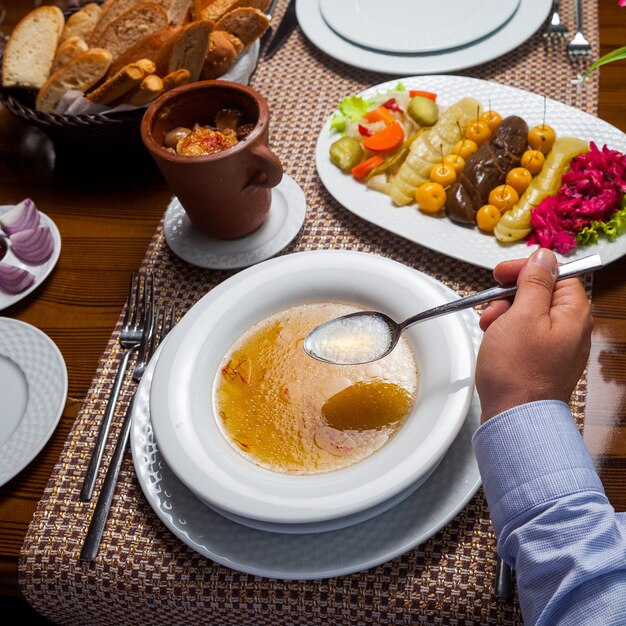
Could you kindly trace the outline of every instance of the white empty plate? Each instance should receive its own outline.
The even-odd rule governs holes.
[[[303,191],[293,179],[284,174],[281,183],[272,190],[272,202],[268,218],[257,230],[247,236],[231,240],[216,239],[200,232],[192,224],[178,199],[174,196],[166,211],[164,221],[164,235],[169,248],[180,258],[194,265],[208,269],[236,269],[250,266],[274,256],[289,244],[296,236],[303,225],[306,213],[306,201]]]
[[[65,405],[68,383],[66,365],[60,352],[52,340],[40,330],[26,323],[8,318],[0,318],[0,451],[0,486],[12,479],[34,459],[47,442],[57,425]]]
[[[499,28],[511,17],[518,7],[520,0],[447,0],[443,2],[433,2],[429,0],[386,0],[383,4],[378,0],[320,0],[320,9],[325,21],[336,33],[354,43],[377,50],[396,53],[421,53],[438,51],[458,47],[483,38]]]

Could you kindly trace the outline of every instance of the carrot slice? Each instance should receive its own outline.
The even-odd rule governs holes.
[[[373,152],[386,152],[395,150],[400,147],[404,139],[404,133],[399,123],[393,123],[369,137],[362,142],[363,147]]]
[[[358,164],[351,169],[352,174],[355,178],[359,180],[363,180],[368,173],[379,165],[383,163],[384,159],[378,155],[374,155]]]
[[[435,101],[437,97],[437,94],[432,92],[427,91],[415,90],[411,90],[410,89],[409,94],[411,98],[418,96],[425,97]]]
[[[383,106],[381,106],[368,112],[363,115],[363,118],[370,122],[382,121],[386,124],[390,124],[395,123],[396,119],[389,109],[388,109]]]

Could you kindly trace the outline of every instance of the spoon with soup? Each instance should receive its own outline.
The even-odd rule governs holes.
[[[428,309],[399,323],[384,313],[376,311],[365,311],[352,313],[332,319],[318,326],[307,335],[304,342],[304,349],[307,354],[320,361],[341,365],[363,364],[378,360],[388,355],[395,347],[403,331],[417,323],[477,306],[494,300],[508,298],[517,292],[517,285],[499,286]],[[557,281],[600,269],[603,265],[599,255],[595,254],[560,265],[557,269]]]

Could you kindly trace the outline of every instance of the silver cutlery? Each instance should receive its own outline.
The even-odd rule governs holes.
[[[565,39],[569,33],[568,27],[562,23],[560,16],[560,0],[554,0],[553,2],[552,13],[548,24],[544,33],[545,40],[550,43],[561,43],[565,41]]]
[[[429,309],[398,323],[384,313],[377,311],[362,311],[334,318],[316,327],[304,338],[304,349],[307,354],[320,361],[342,365],[361,364],[381,359],[391,352],[399,340],[402,332],[414,324],[470,308],[495,300],[511,297],[517,292],[517,284],[506,286],[498,286]],[[556,280],[561,280],[599,269],[603,266],[599,254],[594,254],[558,266]],[[346,350],[346,346],[356,346],[355,348]],[[373,341],[366,341],[371,334]]]
[[[175,307],[159,306],[155,312],[151,303],[149,317],[150,321],[144,332],[136,364],[133,373],[133,378],[136,386],[125,414],[114,452],[103,483],[85,539],[80,556],[81,562],[90,562],[96,557],[109,513],[130,435],[131,421],[138,384],[141,380],[147,366],[158,346],[174,325],[175,313]]]
[[[576,31],[573,39],[567,44],[567,52],[571,60],[583,60],[591,57],[592,52],[590,43],[584,36],[582,32],[582,24],[583,20],[582,15],[582,0],[576,0]]]
[[[295,0],[289,0],[289,4],[285,12],[281,21],[276,28],[274,36],[269,42],[264,51],[264,59],[266,60],[271,58],[285,42],[296,27],[297,23]]]
[[[80,494],[81,501],[87,501],[91,499],[102,459],[110,427],[113,419],[118,398],[131,355],[139,347],[148,318],[148,310],[153,300],[154,284],[152,272],[147,275],[133,273],[131,280],[119,342],[124,351],[107,404]]]

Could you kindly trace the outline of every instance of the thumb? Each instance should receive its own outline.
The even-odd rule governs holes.
[[[518,278],[518,291],[515,297],[514,305],[521,305],[528,313],[539,316],[548,314],[551,307],[552,295],[556,281],[557,260],[553,252],[547,249],[541,248],[532,254]]]

